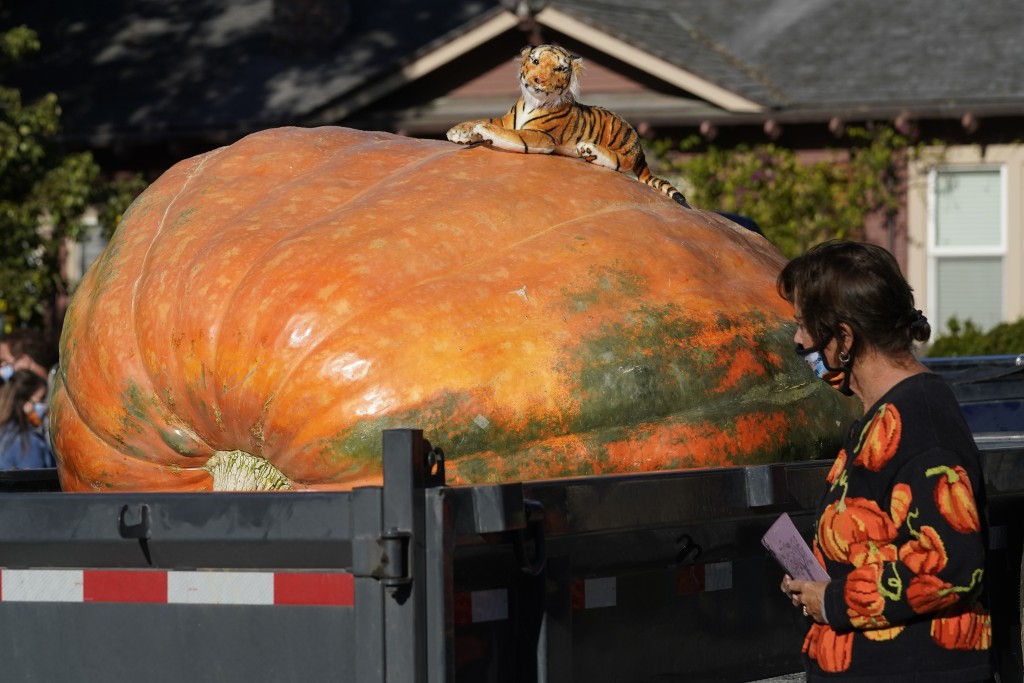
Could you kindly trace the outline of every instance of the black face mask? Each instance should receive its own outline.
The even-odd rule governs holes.
[[[842,367],[836,368],[829,365],[823,350],[831,341],[833,337],[829,336],[822,342],[809,349],[798,343],[795,347],[795,352],[805,360],[819,378],[825,381],[845,396],[852,396],[853,393],[849,386],[849,377],[853,362],[852,356]]]

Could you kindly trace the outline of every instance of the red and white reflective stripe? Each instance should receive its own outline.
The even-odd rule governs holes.
[[[509,618],[509,602],[508,589],[459,592],[454,595],[454,621],[456,625],[463,625],[504,620]],[[733,589],[733,562],[722,562],[679,566],[675,572],[675,591],[677,596]],[[573,611],[615,607],[619,605],[619,581],[649,581],[645,578],[608,576],[610,577],[578,578],[572,580],[570,586],[570,598]],[[671,574],[661,574],[667,579],[665,585],[666,589],[671,590]]]
[[[617,582],[616,577],[598,577],[600,578],[577,579],[573,580],[571,586],[571,594],[572,608],[576,610],[602,608],[615,606],[617,601]]]
[[[454,597],[453,616],[455,624],[461,625],[473,623],[500,621],[508,618],[508,589],[490,589],[492,590],[473,591],[456,593]]]
[[[677,595],[684,595],[696,593],[732,589],[732,562],[720,562],[703,564],[683,565],[677,569],[676,578],[676,589]]]
[[[0,574],[0,602],[94,602],[253,605],[303,605],[352,606],[354,602],[354,583],[352,575],[347,573],[131,570],[1,569]]]

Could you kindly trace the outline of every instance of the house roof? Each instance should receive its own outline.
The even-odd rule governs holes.
[[[971,10],[957,0],[849,0],[839,3],[828,0],[733,0],[706,2],[695,0],[631,0],[629,13],[663,10],[684,18],[690,27],[740,63],[757,72],[779,95],[772,103],[783,109],[853,107],[884,105],[916,108],[938,104],[1015,104],[1024,103],[1024,59],[1024,4],[1011,0],[993,0]],[[606,26],[622,20],[613,15],[614,4],[598,3],[608,14],[601,17]],[[621,24],[633,41],[643,34],[634,24]],[[677,60],[674,43],[669,41],[670,59]],[[580,9],[590,3],[578,2]]]
[[[826,0],[561,0],[551,5],[594,28],[647,51],[739,95],[764,104],[764,114],[803,119],[872,112],[934,116],[967,112],[1024,115],[1024,4],[1011,0],[993,0],[975,11],[954,0],[848,0],[840,3]]]
[[[659,84],[643,97],[623,98],[622,107],[647,107],[684,124],[760,120],[770,117],[828,120],[828,116],[902,111],[924,116],[959,116],[965,112],[1024,115],[1024,4],[1016,0],[986,0],[983,8],[968,8],[959,0],[662,0],[377,0],[372,3],[334,2],[339,37],[319,54],[303,55],[301,49],[284,50],[274,41],[279,22],[272,0],[17,0],[0,14],[0,27],[25,23],[41,33],[42,55],[8,74],[31,97],[51,90],[60,96],[66,134],[100,145],[111,140],[172,138],[197,134],[229,138],[260,128],[291,124],[343,123],[365,117],[367,110],[408,107],[407,117],[420,117],[442,131],[446,113],[471,106],[465,99],[456,106],[445,98],[453,82],[478,77],[516,52],[509,46],[526,44],[530,28],[538,28],[545,39],[571,42],[588,58]]]

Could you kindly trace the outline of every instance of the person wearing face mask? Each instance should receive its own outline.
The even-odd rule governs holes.
[[[812,549],[831,580],[803,582],[784,575],[780,590],[808,618],[809,628],[802,647],[808,681],[869,681],[875,683],[917,680],[945,683],[991,681],[992,625],[984,594],[986,521],[980,455],[952,390],[915,358],[914,343],[927,341],[931,329],[891,253],[876,245],[834,240],[814,247],[785,266],[777,280],[778,293],[794,306],[797,352],[819,365],[816,373],[840,391],[858,397],[864,408],[863,418],[855,421],[829,473],[817,513]]]
[[[41,331],[24,328],[14,330],[0,338],[0,377],[5,383],[17,369],[27,369],[44,378],[48,376],[50,369],[56,361],[52,345],[48,343],[44,335]]]
[[[15,371],[8,382],[0,390],[0,469],[7,470],[33,469],[54,467],[55,463],[50,447],[42,432],[42,426],[46,413],[46,380],[31,370],[21,369]]]

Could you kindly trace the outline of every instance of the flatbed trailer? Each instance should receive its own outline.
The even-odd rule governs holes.
[[[799,649],[808,623],[778,591],[781,572],[759,541],[779,513],[787,512],[807,537],[831,460],[469,486],[446,486],[443,455],[415,428],[382,434],[383,485],[329,493],[162,493],[76,494],[60,492],[54,472],[9,472],[0,479],[0,670],[8,681],[142,682],[257,681],[395,683],[615,681],[753,681],[800,671]],[[1021,645],[1021,565],[1024,542],[1024,434],[1023,430],[975,434],[982,451],[990,518],[988,571],[1000,680],[1024,681]]]

